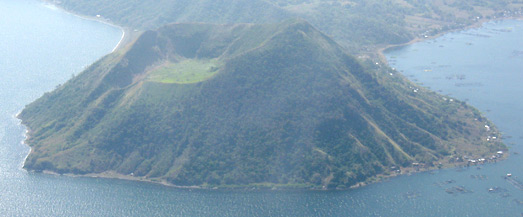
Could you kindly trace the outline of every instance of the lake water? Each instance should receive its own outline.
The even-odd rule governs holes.
[[[30,148],[22,144],[24,129],[14,115],[26,105],[80,71],[87,65],[111,51],[118,42],[122,33],[118,28],[79,18],[40,2],[29,0],[0,0],[0,216],[520,216],[523,211],[523,192],[502,178],[507,173],[513,173],[519,180],[523,180],[523,160],[520,155],[512,155],[508,160],[476,169],[451,169],[403,176],[384,182],[349,191],[220,191],[177,189],[152,184],[120,180],[88,178],[76,178],[25,172],[21,167]],[[521,145],[523,141],[523,84],[523,21],[504,21],[496,23],[488,23],[483,28],[448,34],[440,38],[419,43],[387,53],[391,64],[410,78],[432,89],[468,102],[483,111],[504,133],[511,152],[523,152]],[[460,185],[473,192],[450,194],[444,191]],[[498,186],[502,190],[490,194],[487,189]]]

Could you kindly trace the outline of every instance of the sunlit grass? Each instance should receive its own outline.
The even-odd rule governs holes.
[[[150,81],[164,83],[170,83],[187,84],[200,82],[206,80],[210,78],[218,72],[220,67],[220,63],[217,59],[203,60],[192,59],[188,59],[175,63],[169,62],[164,64],[150,73],[148,79]]]

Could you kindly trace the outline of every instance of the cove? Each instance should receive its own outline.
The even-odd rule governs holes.
[[[523,139],[521,124],[522,119],[523,101],[520,96],[522,76],[523,21],[507,21],[487,23],[481,28],[447,34],[439,38],[422,42],[397,49],[386,54],[391,65],[410,79],[434,90],[467,102],[483,111],[505,134],[505,141],[510,147],[511,156],[508,160],[476,168],[455,168],[396,177],[384,182],[349,191],[294,191],[204,190],[178,189],[147,183],[111,179],[79,178],[25,172],[21,167],[30,148],[23,144],[25,130],[14,117],[24,106],[71,77],[102,56],[112,51],[121,37],[121,31],[117,28],[77,17],[40,2],[31,0],[0,0],[0,106],[0,214],[7,216],[474,216],[519,216],[523,211],[523,192],[503,178],[510,171],[519,181],[523,175],[521,157],[514,153],[523,151],[520,145]],[[445,190],[461,187],[471,192],[449,194]],[[499,187],[500,191],[493,193],[487,192],[490,187]]]

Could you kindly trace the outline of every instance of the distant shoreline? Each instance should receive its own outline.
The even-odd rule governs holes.
[[[470,25],[463,27],[464,28],[453,29],[446,31],[441,32],[435,35],[426,37],[427,38],[423,38],[416,36],[415,38],[408,42],[400,44],[391,44],[385,45],[376,49],[376,51],[375,51],[378,55],[379,60],[384,63],[388,66],[388,61],[384,53],[386,53],[388,50],[402,47],[414,44],[420,42],[433,39],[438,38],[446,34],[474,29],[480,28],[486,23],[494,21],[511,20],[523,20],[523,17],[503,17],[505,18],[487,19],[482,19]]]
[[[103,24],[117,28],[122,32],[122,35],[119,41],[110,53],[112,53],[118,50],[122,47],[123,47],[128,43],[130,42],[132,37],[130,33],[131,32],[130,30],[126,28],[113,23],[100,17],[94,17],[83,15],[77,14],[63,8],[56,4],[51,0],[41,0],[45,5],[51,6],[66,13],[80,18],[86,20],[98,22]]]
[[[126,35],[126,33],[122,28],[122,35],[120,40],[116,46],[115,46],[111,52],[112,53],[116,51],[119,47],[120,45],[123,41]]]

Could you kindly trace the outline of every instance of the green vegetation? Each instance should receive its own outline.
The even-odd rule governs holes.
[[[187,84],[200,82],[205,80],[211,77],[216,74],[219,70],[219,65],[218,60],[214,59],[210,60],[201,60],[189,59],[174,63],[168,62],[163,64],[154,70],[148,75],[148,79],[151,81],[163,83],[170,83]]]
[[[19,117],[30,130],[28,142],[33,149],[24,166],[29,169],[82,174],[109,171],[169,182],[180,186],[231,187],[284,187],[345,188],[362,181],[375,180],[377,175],[391,173],[391,168],[408,167],[414,162],[428,165],[465,155],[482,155],[506,148],[500,142],[486,142],[486,136],[498,136],[494,127],[474,109],[462,102],[445,100],[440,95],[412,84],[395,71],[374,61],[377,48],[464,27],[482,19],[511,16],[523,10],[523,2],[519,0],[479,0],[469,1],[447,0],[422,1],[418,0],[221,0],[61,0],[56,4],[74,12],[103,19],[143,33],[133,44],[105,57],[54,91],[46,94],[23,110]],[[202,22],[214,24],[168,24],[181,22]],[[356,59],[346,53],[355,54],[362,58]],[[491,125],[489,133],[484,128],[485,124]],[[265,23],[260,25],[230,23]]]
[[[28,142],[33,149],[25,164],[25,168],[35,170],[51,170],[61,173],[98,173],[110,171],[158,180],[164,180],[179,186],[236,186],[285,187],[344,188],[389,172],[392,167],[410,166],[414,162],[431,165],[442,159],[461,155],[490,153],[504,147],[499,143],[485,141],[488,132],[495,133],[495,128],[487,132],[484,126],[486,120],[474,109],[464,103],[444,101],[441,96],[421,88],[414,92],[412,88],[418,88],[393,70],[367,60],[359,60],[347,54],[340,45],[303,20],[290,20],[282,23],[259,25],[246,24],[224,25],[198,24],[171,24],[154,31],[146,31],[127,50],[107,56],[56,90],[45,95],[25,108],[19,116],[30,130]]]

